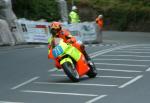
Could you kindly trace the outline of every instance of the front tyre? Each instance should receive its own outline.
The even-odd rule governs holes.
[[[79,80],[79,75],[74,65],[75,64],[73,64],[69,62],[66,62],[62,64],[62,67],[65,73],[70,79],[71,80],[74,82],[78,82]]]

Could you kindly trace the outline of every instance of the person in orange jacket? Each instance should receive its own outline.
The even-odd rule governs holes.
[[[69,31],[65,29],[62,29],[61,23],[57,22],[53,22],[50,26],[51,31],[50,29],[50,31],[52,35],[52,37],[48,39],[48,44],[49,50],[51,46],[50,45],[52,42],[53,44],[53,39],[56,38],[62,38],[65,43],[70,43],[79,50],[83,53],[86,59],[86,60],[90,60],[90,58],[86,52],[85,50],[85,46],[82,44],[78,43],[75,37],[73,37]],[[57,68],[60,68],[59,64],[58,66],[58,61],[55,61],[56,64],[55,64]]]
[[[96,19],[96,22],[101,30],[103,27],[103,15],[99,15]]]

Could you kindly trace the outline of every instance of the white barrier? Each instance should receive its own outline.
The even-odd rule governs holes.
[[[25,41],[31,43],[29,42],[36,43],[47,43],[48,38],[50,34],[49,31],[49,26],[48,28],[49,23],[45,22],[38,22],[32,21],[22,20],[18,20],[18,27],[20,31],[23,35],[25,39]]]
[[[83,41],[92,41],[96,40],[97,36],[97,34],[95,28],[95,24],[92,22],[84,22],[86,23],[81,23],[80,25],[80,29],[79,30],[81,33],[83,37]]]
[[[39,22],[23,20],[18,20],[18,27],[20,31],[23,35],[24,37],[26,42],[39,43],[47,43],[48,37],[52,36],[51,35],[49,31],[50,31],[49,28],[49,24],[51,23],[45,22]],[[69,30],[73,36],[74,36],[79,40],[84,41],[82,42],[87,42],[96,41],[97,39],[97,35],[100,34],[96,32],[96,30],[95,23],[93,22],[83,22],[85,23],[72,24],[62,23],[63,27],[64,28]]]
[[[63,28],[68,29],[70,31],[72,35],[76,37],[77,40],[83,41],[83,35],[81,35],[80,28],[79,24],[62,24],[63,26]]]
[[[96,32],[95,23],[93,22],[83,22],[83,23],[69,24],[64,24],[63,27],[68,29],[71,33],[74,37],[75,36],[78,40],[80,40],[84,42],[88,42],[97,40],[97,34],[99,33]]]

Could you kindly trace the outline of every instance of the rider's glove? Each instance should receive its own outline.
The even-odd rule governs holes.
[[[75,43],[70,39],[69,38],[66,42],[71,44]]]
[[[51,47],[50,43],[49,45],[48,43],[48,49],[52,48]]]

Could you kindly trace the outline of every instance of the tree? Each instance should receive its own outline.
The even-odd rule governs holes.
[[[55,0],[13,0],[13,9],[16,14],[18,18],[25,18],[34,20],[45,19],[48,21],[57,20],[61,19],[60,18],[58,7],[57,2],[56,4]]]

